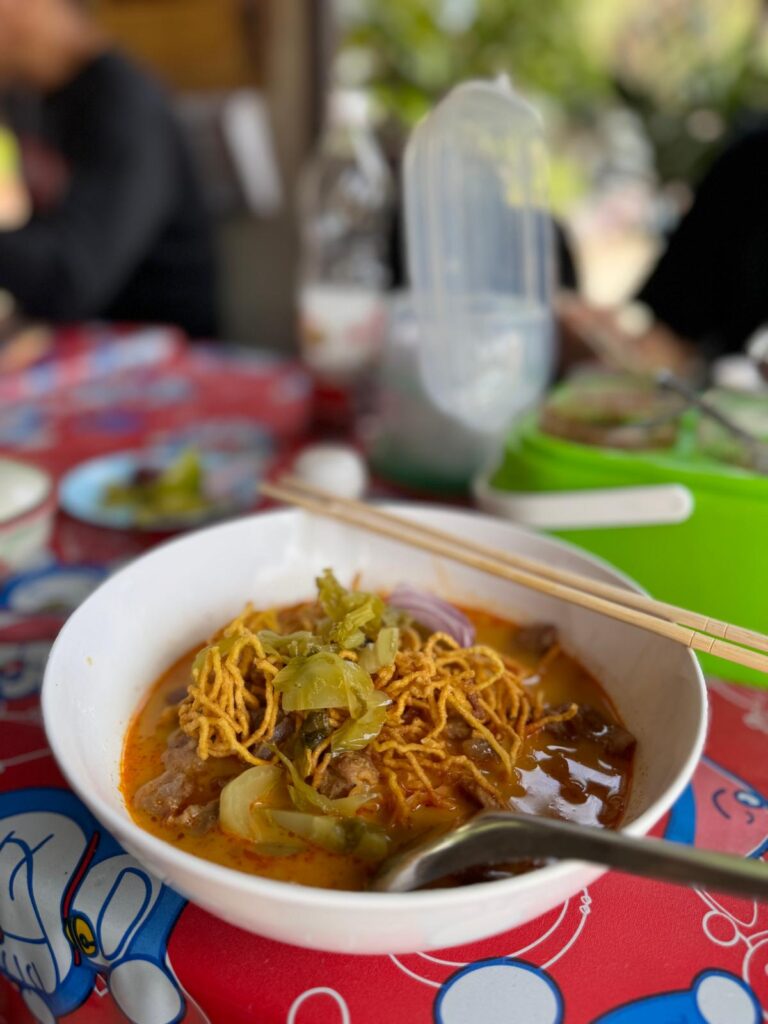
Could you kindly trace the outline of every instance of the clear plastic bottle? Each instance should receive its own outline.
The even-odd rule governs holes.
[[[408,265],[420,337],[419,353],[424,388],[439,409],[473,430],[484,431],[491,446],[498,444],[514,419],[539,399],[548,381],[554,354],[552,323],[552,228],[548,205],[548,163],[541,122],[534,111],[503,77],[496,82],[474,81],[457,86],[414,130],[407,146],[404,175]]]
[[[302,177],[299,193],[302,251],[299,295],[300,331],[302,358],[321,384],[349,387],[370,366],[381,348],[385,326],[384,294],[389,283],[386,255],[393,192],[390,172],[372,129],[367,99],[363,93],[342,91],[332,94],[326,127],[318,148]]]

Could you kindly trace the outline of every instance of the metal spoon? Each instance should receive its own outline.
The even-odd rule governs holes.
[[[663,840],[630,837],[620,832],[529,815],[519,815],[498,811],[483,811],[455,830],[396,854],[385,861],[373,881],[371,889],[381,892],[407,892],[474,867],[499,865],[532,858],[574,859],[604,865],[636,875],[692,886],[701,886],[768,901],[768,866],[763,862],[710,851],[700,850]]]
[[[768,445],[760,439],[740,426],[692,388],[668,371],[664,370],[658,372],[655,377],[657,386],[677,394],[697,409],[703,415],[714,421],[745,445],[749,451],[752,467],[759,473],[768,473]]]
[[[768,327],[764,326],[753,337],[747,347],[747,356],[757,368],[765,380],[768,380]]]

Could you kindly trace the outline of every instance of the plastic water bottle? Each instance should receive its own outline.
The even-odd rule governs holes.
[[[301,354],[320,384],[348,388],[369,368],[381,348],[385,326],[385,292],[389,283],[386,254],[393,191],[390,173],[373,131],[366,95],[358,92],[342,91],[332,94],[326,127],[317,151],[303,174],[299,189],[302,251],[299,299]]]
[[[490,449],[499,442],[514,420],[541,397],[551,371],[554,353],[552,329],[552,227],[548,204],[548,166],[541,122],[533,109],[502,78],[496,82],[469,82],[455,88],[412,133],[405,157],[405,188],[408,265],[419,334],[420,369],[426,393],[439,409],[471,430],[485,434]]]

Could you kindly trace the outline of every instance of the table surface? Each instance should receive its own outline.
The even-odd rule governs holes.
[[[58,516],[53,551],[30,569],[0,583],[0,1022],[51,1021],[169,1024],[176,1021],[275,1024],[428,1024],[689,1024],[756,1024],[768,1015],[768,907],[702,890],[696,891],[610,874],[557,909],[515,931],[462,948],[396,957],[347,957],[284,946],[234,929],[157,883],[107,835],[67,787],[46,745],[39,712],[39,687],[46,654],[65,614],[116,566],[157,539],[100,529]],[[175,347],[138,368],[89,381],[87,372],[64,393],[46,393],[32,401],[0,403],[0,450],[37,461],[58,475],[89,456],[170,440],[237,446],[269,436],[272,455],[278,461],[307,428],[308,384],[296,366],[260,356],[249,357]],[[657,831],[676,840],[763,859],[768,849],[768,694],[713,681],[710,685],[711,721],[706,753],[690,786]],[[88,926],[77,949],[66,934]],[[80,867],[74,874],[62,867],[68,858]]]

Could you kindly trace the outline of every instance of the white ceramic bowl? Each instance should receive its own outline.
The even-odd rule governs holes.
[[[51,477],[43,470],[29,463],[7,458],[0,458],[0,576],[21,566],[35,554],[44,548],[49,540],[56,506],[55,494]]]
[[[442,595],[522,621],[556,622],[566,647],[598,676],[638,741],[635,776],[625,826],[629,834],[644,834],[659,820],[688,782],[701,752],[706,726],[706,695],[702,676],[692,653],[674,643],[375,536],[292,510],[266,513],[195,533],[153,550],[102,585],[69,619],[53,648],[44,680],[43,713],[51,746],[71,786],[127,850],[184,895],[232,924],[275,939],[317,949],[363,954],[418,951],[466,943],[519,925],[554,907],[600,875],[599,868],[569,861],[515,878],[460,888],[399,895],[328,891],[262,879],[199,859],[141,830],[130,817],[118,788],[123,737],[130,719],[147,688],[172,661],[240,611],[247,598],[259,605],[286,604],[312,595],[314,575],[331,565],[344,582],[360,571],[363,586],[387,588],[402,580],[433,589]],[[619,574],[585,554],[502,521],[467,512],[401,505],[396,510],[421,522],[610,581],[625,582]]]

